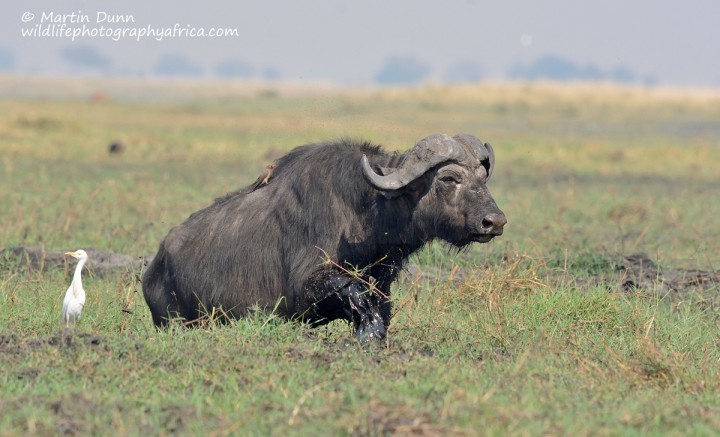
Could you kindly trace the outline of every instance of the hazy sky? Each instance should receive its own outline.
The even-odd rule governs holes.
[[[4,3],[0,8],[0,64],[11,62],[14,71],[22,73],[72,74],[93,72],[74,67],[66,60],[68,48],[92,48],[103,57],[111,74],[152,74],[160,57],[178,53],[199,66],[209,78],[218,64],[231,59],[243,60],[259,71],[269,67],[277,69],[283,79],[333,82],[356,85],[372,83],[386,60],[394,56],[410,56],[430,67],[430,79],[442,80],[453,65],[461,62],[478,65],[486,79],[503,79],[514,65],[527,64],[544,55],[559,55],[581,66],[591,63],[606,71],[624,65],[640,77],[654,77],[661,85],[720,86],[720,1],[609,0],[593,2],[570,0],[543,1],[417,0],[336,0],[198,1],[116,0],[112,1],[68,0],[34,0]],[[237,37],[165,37],[161,42],[152,37],[136,38],[128,36],[117,41],[100,36],[72,39],[56,37],[23,37],[20,30],[51,25],[41,17],[46,14],[88,16],[89,23],[65,23],[68,28],[79,27],[148,28],[209,28],[217,27],[237,29]],[[97,13],[132,15],[133,23],[97,23]]]

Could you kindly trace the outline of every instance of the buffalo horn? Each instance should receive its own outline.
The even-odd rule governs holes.
[[[387,175],[379,175],[372,168],[367,157],[363,154],[362,161],[363,171],[370,184],[377,189],[385,191],[397,190],[404,187],[436,165],[449,161],[461,161],[465,156],[465,151],[462,145],[446,134],[433,134],[418,142],[412,150],[408,152],[404,161],[394,172]]]

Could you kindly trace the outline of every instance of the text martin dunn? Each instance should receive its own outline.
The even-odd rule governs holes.
[[[63,14],[52,12],[43,12],[41,15],[40,23],[88,23],[93,22],[88,14],[83,14],[81,10],[67,14]],[[133,14],[113,14],[103,11],[96,11],[94,23],[134,23],[135,21]]]

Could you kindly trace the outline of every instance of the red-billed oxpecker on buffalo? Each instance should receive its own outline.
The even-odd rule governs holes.
[[[455,135],[433,134],[423,139],[405,153],[386,153],[377,145],[347,140],[300,146],[278,160],[267,184],[253,184],[220,198],[211,205],[191,215],[186,221],[169,232],[143,277],[143,291],[155,324],[160,327],[177,318],[192,322],[211,312],[240,318],[254,306],[276,311],[280,315],[318,325],[342,318],[353,324],[359,341],[384,340],[391,315],[391,285],[410,255],[437,238],[460,249],[474,242],[485,243],[502,234],[507,221],[485,185],[494,168],[493,147],[468,134]]]
[[[267,185],[272,177],[274,170],[277,166],[277,164],[270,164],[266,166],[263,172],[252,185],[253,190],[257,189],[264,185]]]

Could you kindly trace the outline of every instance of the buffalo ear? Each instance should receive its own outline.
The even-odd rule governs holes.
[[[487,161],[483,161],[483,165],[486,167],[487,175],[488,180],[492,174],[494,167],[495,161],[495,157],[493,148],[491,144],[489,143],[484,143],[484,147],[487,149],[488,153]]]
[[[398,190],[394,190],[396,191],[382,191],[380,192],[384,198],[389,199],[393,199],[401,196],[403,193]]]
[[[472,134],[461,134],[453,135],[453,140],[454,139],[469,148],[480,161],[481,165],[486,169],[487,174],[487,178],[489,178],[493,171],[495,160],[494,151],[491,144],[480,140]]]
[[[369,184],[374,188],[378,188],[372,183],[372,180],[368,177],[368,173],[372,172],[381,177],[383,177],[394,173],[399,170],[397,168],[378,166],[376,173],[366,156],[364,154],[362,160],[363,171]],[[383,197],[387,199],[394,199],[405,194],[412,188],[411,186],[415,185],[415,181],[413,181],[392,190],[378,190]]]
[[[428,191],[433,182],[434,178],[430,178],[422,176],[415,179],[405,186],[399,189],[391,191],[380,191],[384,198],[389,199],[397,198],[403,196],[407,196],[412,199],[413,202],[417,201],[422,195]],[[391,173],[394,169],[390,169]]]
[[[380,191],[384,198],[388,199],[392,199],[401,196],[405,192],[404,187],[399,189],[390,191]],[[379,174],[383,176],[387,176],[397,170],[393,168],[387,167],[378,166]]]
[[[378,166],[378,168],[380,171],[379,175],[380,174],[384,176],[387,176],[397,170],[389,167]]]

